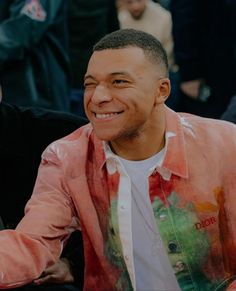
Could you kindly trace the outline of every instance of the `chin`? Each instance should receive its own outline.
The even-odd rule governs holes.
[[[98,131],[94,130],[94,132],[97,138],[104,141],[111,141],[115,138],[113,134],[109,133],[107,133],[104,131]]]
[[[140,12],[132,15],[134,19],[138,19],[137,20],[141,18],[143,14],[143,12]]]

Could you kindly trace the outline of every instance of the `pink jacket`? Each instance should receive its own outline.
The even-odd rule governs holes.
[[[79,129],[70,135],[51,144],[43,154],[33,195],[26,207],[25,216],[15,231],[10,230],[2,231],[0,235],[0,288],[10,288],[28,283],[39,276],[45,267],[53,263],[60,255],[64,243],[74,228],[80,228],[83,233],[85,260],[85,277],[84,290],[133,290],[132,275],[128,269],[123,255],[125,248],[120,239],[116,221],[117,213],[116,205],[119,182],[119,171],[109,173],[106,167],[103,143],[94,134],[90,124]],[[176,276],[182,290],[216,290],[225,290],[236,274],[236,198],[236,126],[226,122],[201,118],[187,114],[178,114],[166,108],[167,131],[173,134],[168,140],[167,149],[162,166],[155,169],[149,179],[151,201],[158,226]]]

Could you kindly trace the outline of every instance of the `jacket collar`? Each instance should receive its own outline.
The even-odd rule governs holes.
[[[174,174],[183,178],[188,178],[188,170],[186,152],[185,145],[185,141],[183,129],[184,126],[188,126],[191,127],[191,125],[186,122],[186,120],[177,113],[166,107],[166,132],[172,133],[170,134],[173,136],[166,141],[168,142],[165,157],[163,163],[162,168],[167,170]]]
[[[165,155],[162,166],[155,169],[162,175],[165,180],[169,180],[171,174],[179,176],[183,178],[188,178],[188,171],[184,137],[183,126],[192,126],[187,124],[186,120],[178,114],[170,109],[166,106],[165,114],[166,116],[166,150]],[[92,130],[91,134],[91,138],[93,139],[95,150],[95,158],[99,169],[102,169],[107,159],[112,156],[107,148],[105,143],[98,139]]]

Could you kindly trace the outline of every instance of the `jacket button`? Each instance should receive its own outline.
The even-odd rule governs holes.
[[[169,251],[172,253],[176,253],[177,251],[178,245],[173,241],[169,241],[168,244]]]

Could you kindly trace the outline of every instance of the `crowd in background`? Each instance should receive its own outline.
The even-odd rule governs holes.
[[[104,35],[121,28],[134,28],[151,33],[161,41],[168,55],[172,88],[171,95],[166,104],[174,110],[188,112],[206,117],[221,118],[223,113],[224,118],[234,121],[234,105],[235,83],[235,58],[236,52],[234,23],[235,25],[236,4],[229,0],[206,1],[200,0],[164,0],[160,1],[142,0],[76,0],[62,1],[29,0],[11,1],[1,1],[0,6],[0,82],[3,100],[10,103],[25,106],[39,107],[74,113],[85,117],[83,106],[83,78],[93,45]]]
[[[6,132],[9,139],[1,139],[0,149],[8,148],[7,152],[1,151],[0,158],[5,160],[4,173],[6,188],[15,190],[15,186],[20,190],[18,183],[8,188],[11,178],[18,177],[19,184],[29,179],[29,173],[34,175],[26,187],[20,191],[26,195],[23,200],[19,197],[20,202],[9,212],[11,201],[9,197],[7,203],[3,203],[0,215],[4,218],[2,223],[0,216],[0,229],[3,222],[6,228],[14,228],[23,214],[24,205],[28,199],[33,187],[41,152],[49,143],[88,121],[83,119],[76,119],[73,114],[86,118],[83,106],[83,78],[94,44],[103,36],[113,31],[124,28],[131,28],[146,31],[160,40],[166,51],[169,62],[169,75],[172,86],[171,94],[166,103],[172,110],[187,112],[206,117],[229,120],[236,123],[236,34],[235,30],[236,12],[236,5],[234,0],[162,0],[158,1],[144,0],[0,0],[0,99],[8,105],[0,108],[0,132]],[[26,126],[25,137],[29,137],[29,128],[38,130],[36,135],[30,134],[31,139],[25,139],[23,144],[17,134],[17,120],[20,126],[20,119]],[[68,131],[61,127],[55,132],[56,127],[55,120],[70,124]],[[35,110],[39,107],[45,110],[56,110],[56,115],[43,112]],[[13,211],[16,217],[12,224],[6,225],[5,220],[11,221]],[[27,171],[20,172],[25,159]],[[12,155],[16,144],[20,151]],[[12,171],[18,159],[20,167]],[[51,128],[44,124],[50,120]],[[12,166],[8,163],[12,157]],[[5,145],[12,144],[12,149]],[[35,149],[39,147],[36,157]],[[22,108],[11,107],[16,105]],[[15,133],[10,136],[10,131]],[[1,178],[3,173],[0,168]]]

